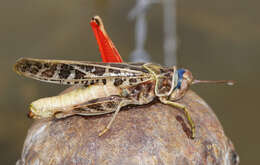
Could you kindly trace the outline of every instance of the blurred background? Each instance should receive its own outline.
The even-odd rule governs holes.
[[[165,6],[159,1],[154,1],[145,9],[145,13],[132,12],[137,13],[137,17],[129,15],[138,4],[135,0],[122,1],[116,0],[28,0],[21,1],[17,0],[8,1],[0,0],[0,92],[0,103],[1,107],[0,114],[0,164],[13,164],[19,158],[28,129],[32,123],[26,116],[30,102],[42,97],[55,95],[66,88],[63,86],[45,83],[18,76],[11,68],[18,58],[23,57],[76,60],[101,61],[98,47],[89,23],[91,17],[97,14],[102,17],[108,33],[125,61],[135,58],[133,54],[137,44],[152,62],[163,64],[169,60],[169,64],[177,62],[178,66],[190,69],[197,79],[232,79],[238,81],[237,85],[232,87],[221,85],[198,85],[192,87],[214,110],[222,124],[226,134],[233,142],[240,157],[241,165],[260,164],[259,150],[260,144],[259,118],[260,112],[257,104],[259,100],[260,76],[259,62],[260,58],[260,31],[259,10],[260,2],[256,0],[247,1],[241,0],[222,0],[214,1],[198,0],[194,1],[178,0],[168,14],[173,18],[168,25],[172,30],[171,36],[177,40],[171,41],[172,52],[178,56],[165,57],[165,46],[165,18]],[[143,19],[140,23],[146,23],[147,27],[143,24],[140,29],[136,31],[138,17]],[[142,36],[139,40],[135,40],[135,35]]]

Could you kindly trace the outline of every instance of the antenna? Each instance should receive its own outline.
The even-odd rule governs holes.
[[[217,81],[211,80],[193,80],[192,84],[207,83],[220,84],[224,84],[232,86],[233,85],[236,83],[234,80],[215,80]]]

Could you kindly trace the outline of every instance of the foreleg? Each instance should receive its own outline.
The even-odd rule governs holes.
[[[172,106],[183,110],[190,126],[191,127],[191,131],[192,133],[191,138],[193,138],[194,140],[195,136],[195,125],[190,115],[188,109],[185,107],[186,106],[179,103],[170,101],[163,98],[160,98],[160,101],[165,104],[171,105]]]

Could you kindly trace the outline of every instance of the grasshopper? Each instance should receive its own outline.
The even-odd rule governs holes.
[[[176,102],[183,97],[192,84],[203,83],[225,83],[232,86],[235,83],[231,80],[210,81],[206,80],[194,80],[191,72],[186,69],[177,69],[175,66],[171,67],[163,67],[157,64],[149,63],[110,63],[78,61],[52,60],[25,58],[21,58],[15,64],[14,69],[18,74],[41,81],[59,84],[70,85],[76,85],[76,89],[66,93],[57,96],[42,98],[31,103],[29,107],[29,117],[38,119],[45,118],[54,117],[59,119],[74,115],[90,116],[95,115],[101,115],[114,112],[113,116],[104,130],[99,133],[99,136],[103,135],[111,126],[121,108],[128,105],[143,105],[152,102],[156,97],[163,103],[183,110],[189,124],[192,133],[191,138],[195,138],[195,125],[186,106]]]

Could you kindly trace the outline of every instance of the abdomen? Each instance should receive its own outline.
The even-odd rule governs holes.
[[[35,101],[31,103],[31,112],[35,114],[34,115],[38,116],[36,118],[50,117],[55,113],[58,111],[63,111],[70,110],[73,106],[87,102],[91,100],[103,97],[107,97],[111,95],[120,95],[121,93],[121,89],[117,87],[115,87],[110,81],[105,85],[98,85],[100,84],[90,86],[85,88],[86,87],[80,87],[70,92],[57,96],[43,98]]]

